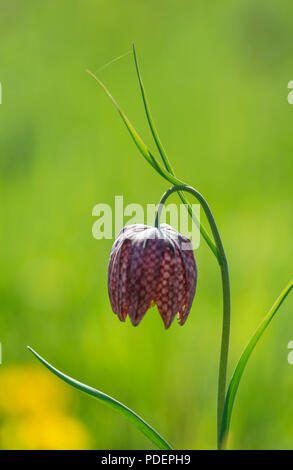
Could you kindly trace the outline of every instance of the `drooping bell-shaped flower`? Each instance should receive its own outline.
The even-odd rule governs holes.
[[[190,240],[166,224],[161,224],[159,228],[138,224],[125,227],[119,234],[112,248],[109,264],[108,277],[108,291],[112,308],[122,322],[128,314],[133,325],[137,326],[152,304],[156,304],[166,329],[170,326],[174,318],[178,312],[179,324],[184,324],[190,311],[196,289],[197,275],[197,269],[192,247]]]

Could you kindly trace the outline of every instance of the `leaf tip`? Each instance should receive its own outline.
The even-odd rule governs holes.
[[[33,350],[35,349],[31,348],[28,344],[27,347],[27,348],[33,355],[37,356],[37,353]]]

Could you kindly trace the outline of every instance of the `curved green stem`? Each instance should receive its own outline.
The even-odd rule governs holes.
[[[217,424],[217,445],[218,449],[221,449],[220,434],[223,416],[224,405],[225,401],[227,368],[228,360],[230,329],[230,288],[228,264],[225,256],[222,264],[220,265],[222,284],[223,310],[223,317],[222,330],[221,345],[219,369],[218,382],[218,402],[217,417],[218,415]]]
[[[220,449],[220,434],[224,405],[225,401],[226,381],[228,357],[230,328],[230,289],[228,265],[227,260],[221,238],[214,218],[210,208],[204,197],[197,190],[192,187],[184,185],[176,185],[167,190],[161,198],[155,220],[155,226],[159,227],[161,214],[163,206],[169,196],[174,192],[179,191],[183,191],[191,193],[200,203],[204,211],[209,223],[218,252],[220,256],[217,257],[221,272],[223,299],[223,318],[222,333],[220,357],[218,383],[217,422],[217,444]]]

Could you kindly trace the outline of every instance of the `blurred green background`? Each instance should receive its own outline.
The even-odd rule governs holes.
[[[48,373],[26,349],[27,343],[63,371],[121,400],[149,421],[176,449],[216,448],[216,394],[221,322],[221,292],[218,266],[203,240],[196,254],[199,272],[197,293],[189,319],[182,329],[175,323],[166,332],[157,311],[152,309],[137,328],[119,322],[109,306],[107,291],[107,267],[112,240],[95,240],[92,235],[92,206],[101,202],[113,205],[115,195],[124,195],[125,203],[156,203],[168,186],[141,157],[111,103],[85,70],[99,73],[143,138],[153,148],[143,110],[131,54],[98,72],[107,62],[130,51],[134,40],[153,114],[176,174],[202,192],[210,203],[222,235],[230,266],[232,302],[230,373],[251,333],[292,276],[292,137],[293,107],[288,104],[288,82],[293,79],[293,4],[288,1],[229,0],[206,2],[198,0],[88,0],[39,2],[35,1],[0,0],[0,79],[3,89],[3,102],[0,107],[1,262],[0,279],[0,339],[3,351],[3,363],[0,367],[0,448],[54,448],[149,449],[150,443],[130,423],[98,402],[70,388]],[[232,418],[229,448],[248,449],[293,448],[293,366],[288,364],[288,342],[293,339],[292,297],[288,299],[256,350],[243,377]]]

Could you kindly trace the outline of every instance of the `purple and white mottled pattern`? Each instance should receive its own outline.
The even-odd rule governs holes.
[[[197,269],[192,247],[191,241],[166,224],[161,224],[159,229],[154,227],[137,224],[125,227],[119,234],[112,248],[109,264],[108,277],[108,289],[110,301],[113,310],[118,316],[121,321],[125,321],[127,313],[133,325],[137,326],[150,307],[155,302],[166,328],[168,329],[177,313],[180,325],[184,324],[189,314],[195,293],[197,280]]]

